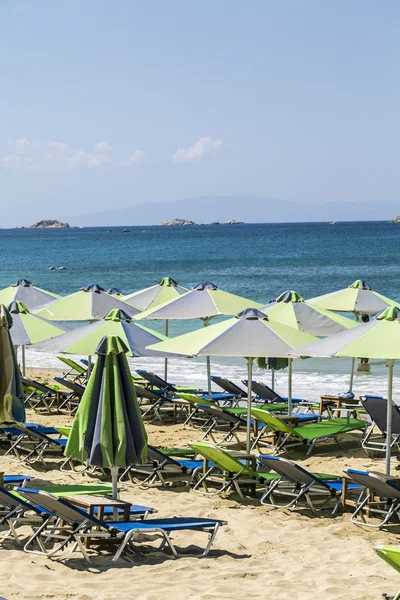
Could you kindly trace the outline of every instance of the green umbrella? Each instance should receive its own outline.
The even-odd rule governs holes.
[[[25,416],[24,393],[20,375],[14,350],[10,335],[10,329],[12,328],[13,322],[11,315],[4,305],[0,305],[0,423],[4,424],[16,422],[25,422]]]
[[[233,315],[238,313],[246,308],[256,308],[261,306],[261,304],[219,289],[216,285],[207,281],[198,284],[190,291],[172,300],[152,309],[145,311],[135,318],[138,319],[187,319],[198,318],[203,321],[204,326],[208,326],[211,318],[222,315]],[[210,357],[207,355],[207,365],[208,395],[211,399]]]
[[[25,346],[35,344],[54,337],[59,336],[65,333],[64,329],[49,322],[42,318],[30,313],[26,306],[21,302],[12,302],[9,307],[9,312],[11,313],[13,321],[13,326],[10,332],[12,341],[15,346],[21,346],[22,356],[22,372],[25,376]]]
[[[356,316],[364,314],[373,315],[381,311],[390,306],[395,306],[400,307],[399,303],[384,296],[375,291],[364,281],[360,280],[356,280],[353,284],[346,288],[307,300],[308,303],[318,308],[326,309],[341,312],[350,312],[355,314]]]
[[[389,307],[379,314],[374,319],[367,323],[360,324],[357,328],[336,334],[330,337],[296,349],[296,355],[315,357],[353,357],[357,358],[361,356],[372,359],[386,359],[388,368],[388,406],[387,415],[386,472],[390,474],[390,458],[391,422],[392,412],[391,408],[393,384],[393,371],[394,361],[400,359],[400,310],[396,307]]]
[[[1,303],[7,306],[15,301],[20,301],[24,303],[26,307],[30,310],[34,308],[41,307],[61,297],[58,295],[34,286],[31,282],[24,279],[21,279],[12,284],[8,287],[0,290],[0,303]]]
[[[220,323],[179,336],[152,346],[149,348],[172,353],[186,354],[194,356],[240,356],[247,360],[248,374],[247,452],[250,448],[251,408],[252,386],[252,363],[257,356],[284,357],[301,345],[315,341],[315,337],[278,322],[270,320],[268,316],[255,308],[247,308],[233,318]],[[291,412],[292,389],[291,389],[292,359],[289,358],[289,384],[288,403],[289,415]]]
[[[173,279],[169,277],[164,277],[159,283],[155,285],[130,294],[124,297],[123,301],[129,304],[131,304],[143,310],[150,310],[158,306],[174,299],[187,292],[188,292],[188,289],[181,286]],[[167,380],[168,374],[168,359],[165,358],[164,378]],[[165,321],[165,335],[168,336],[168,318]]]
[[[295,291],[290,290],[283,293],[275,300],[260,309],[273,319],[295,328],[306,333],[319,337],[329,336],[344,330],[353,328],[357,326],[357,322],[330,311],[326,310],[305,302],[303,297]],[[352,388],[354,373],[354,360],[352,364],[349,392]],[[274,370],[272,370],[273,379],[273,383],[272,387],[274,387]]]
[[[118,498],[117,476],[119,468],[142,462],[146,458],[147,438],[136,396],[126,356],[127,348],[123,341],[115,336],[107,336],[102,339],[96,351],[98,358],[74,419],[65,450],[66,455],[95,466],[111,469],[113,485],[113,497]]]
[[[40,345],[39,350],[55,352],[60,352],[64,354],[85,355],[89,356],[95,354],[97,347],[104,336],[116,336],[120,338],[127,347],[127,356],[135,357],[144,356],[160,357],[160,354],[151,350],[147,350],[147,346],[168,339],[164,336],[156,332],[137,323],[132,322],[131,318],[124,311],[117,309],[113,309],[104,319],[97,321],[85,326],[74,329],[57,338],[44,343]]]

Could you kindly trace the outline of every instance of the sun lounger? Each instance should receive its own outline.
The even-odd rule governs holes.
[[[312,452],[317,442],[327,440],[332,438],[341,449],[341,447],[337,437],[343,434],[363,430],[367,424],[367,422],[352,418],[339,418],[313,423],[307,423],[301,426],[293,427],[283,420],[278,418],[267,411],[253,408],[252,415],[261,423],[268,426],[271,431],[277,433],[277,439],[275,445],[275,455],[291,446],[297,446],[302,445],[309,446],[307,456]]]
[[[36,411],[43,409],[50,413],[51,413],[55,407],[57,410],[57,405],[61,404],[68,398],[70,394],[54,389],[43,383],[24,377],[21,378],[25,392],[25,406]]]
[[[287,397],[283,397],[279,395],[276,391],[272,390],[269,386],[264,383],[254,380],[252,382],[252,390],[256,395],[256,399],[265,403],[272,403],[276,402],[283,403],[287,402]],[[292,398],[292,404],[304,402],[304,400],[297,398]],[[241,382],[248,388],[248,381],[249,380],[245,379]]]
[[[63,377],[70,380],[82,383],[87,381],[87,366],[83,366],[83,365],[64,355],[61,355],[56,357],[67,366],[69,367],[69,370],[63,374]]]
[[[160,450],[152,446],[147,446],[147,462],[143,464],[129,466],[122,474],[118,480],[122,483],[129,481],[136,485],[140,485],[151,484],[158,481],[164,486],[171,482],[184,481],[187,488],[191,485],[195,472],[203,467],[203,461],[199,460],[174,458],[166,454]]]
[[[374,528],[381,528],[388,525],[390,520],[394,517],[398,517],[400,508],[400,488],[395,479],[382,473],[363,471],[348,468],[344,471],[352,481],[364,486],[368,491],[363,498],[358,504],[355,511],[351,517],[351,521],[356,524]],[[373,523],[366,521],[369,516],[377,516],[379,519],[379,523]],[[396,523],[398,526],[398,519]]]
[[[185,392],[203,396],[208,398],[208,393],[203,390],[199,390],[195,388],[190,388],[182,386],[175,386],[167,382],[159,376],[147,370],[136,370],[136,372],[146,380],[154,388],[153,391],[159,390],[165,394],[175,394],[181,392]],[[226,401],[234,398],[234,394],[223,394],[212,392],[212,399],[216,401]]]
[[[388,546],[378,545],[374,547],[374,549],[378,556],[384,560],[388,564],[397,571],[400,572],[400,547]],[[392,600],[400,600],[400,590],[392,598]],[[388,600],[389,600],[389,596],[386,593],[381,595]]]
[[[370,417],[373,422],[365,429],[365,434],[362,439],[362,447],[367,450],[382,452],[386,452],[386,433],[388,401],[380,396],[365,395],[361,399],[362,405]],[[400,450],[400,408],[392,402],[391,404],[392,418],[392,433],[391,448],[396,447]],[[383,437],[373,437],[374,432],[377,428],[380,431]]]
[[[147,388],[134,384],[133,383],[141,408],[143,417],[149,417],[156,418],[160,423],[164,422],[163,416],[168,412],[170,415],[172,410],[174,422],[176,422],[177,414],[177,408],[174,404],[171,398]],[[148,404],[142,404],[140,400],[147,400]]]
[[[62,521],[62,529],[56,524],[51,527],[47,527],[47,522],[37,529],[23,549],[27,552],[42,554],[50,556],[61,550],[70,541],[75,542],[88,564],[93,564],[85,545],[85,540],[90,540],[90,544],[100,544],[106,540],[114,541],[118,548],[112,558],[112,563],[116,562],[127,547],[134,549],[133,543],[139,535],[161,536],[162,542],[161,547],[168,545],[174,557],[178,557],[177,551],[172,542],[170,535],[175,531],[205,531],[210,537],[202,556],[207,556],[220,525],[226,525],[225,521],[201,518],[184,518],[150,519],[143,521],[120,522],[116,521],[102,521],[77,508],[67,501],[59,499],[44,492],[27,488],[18,488],[18,492],[22,494],[28,501],[43,508]],[[64,531],[65,539],[55,548],[49,549],[46,544],[55,535],[60,536],[60,531]],[[33,548],[36,540],[39,544],[39,549]],[[70,531],[66,531],[66,524],[70,526]]]
[[[233,395],[237,398],[242,398],[247,396],[247,392],[229,379],[219,376],[213,376],[210,377],[212,381],[227,393]]]
[[[86,388],[80,384],[75,381],[71,381],[67,379],[58,377],[54,377],[54,380],[59,384],[65,387],[70,390],[70,393],[58,407],[59,412],[65,412],[68,414],[74,414],[79,406],[79,403],[84,393]]]
[[[46,430],[39,427],[28,427],[20,423],[16,423],[11,427],[3,428],[10,434],[10,448],[5,452],[4,457],[10,460],[18,462],[24,462],[32,464],[38,461],[45,464],[45,455],[51,454],[53,456],[60,458],[64,456],[64,451],[67,439],[60,437],[59,433],[57,438],[45,433]]]
[[[343,484],[342,480],[336,477],[332,480],[328,480],[308,471],[296,463],[280,457],[260,455],[259,460],[262,465],[280,474],[283,478],[272,483],[261,499],[261,504],[277,508],[294,508],[304,499],[314,515],[317,515],[317,505],[314,500],[320,500],[323,502],[318,502],[318,509],[325,505],[332,500],[334,503],[332,514],[336,513],[340,507]],[[365,488],[359,484],[354,483],[348,486],[348,490],[356,491],[359,496]],[[279,496],[289,497],[289,502],[283,505],[276,503]]]

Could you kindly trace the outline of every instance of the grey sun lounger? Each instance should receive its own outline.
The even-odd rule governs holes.
[[[70,395],[69,393],[63,392],[50,387],[48,385],[26,377],[21,377],[25,393],[25,406],[36,411],[40,409],[44,409],[49,413],[53,412],[54,407],[64,402]]]
[[[58,458],[63,458],[67,438],[62,437],[57,433],[58,437],[53,437],[45,432],[46,430],[39,427],[28,427],[24,424],[16,423],[11,427],[4,428],[11,433],[10,448],[5,452],[4,457],[15,462],[25,462],[28,464],[32,464],[38,461],[45,465],[45,456],[50,454]]]
[[[227,393],[234,395],[237,399],[242,398],[247,396],[246,390],[243,389],[233,382],[225,377],[213,375],[210,378],[212,381]]]
[[[278,402],[283,403],[288,401],[287,397],[283,397],[279,395],[276,391],[271,389],[267,384],[254,380],[252,382],[252,390],[256,395],[256,399],[265,403],[271,402],[272,403]],[[304,402],[304,400],[297,398],[292,398],[292,404]],[[248,381],[249,380],[245,379],[241,382],[248,388]]]
[[[159,392],[165,395],[168,394],[173,395],[180,392],[192,393],[201,396],[208,397],[208,393],[203,390],[199,390],[195,388],[191,388],[184,386],[175,386],[161,378],[161,377],[150,371],[137,369],[136,372],[152,386],[155,393]],[[212,399],[216,401],[225,401],[234,398],[234,394],[225,394],[216,392],[212,392]]]
[[[116,521],[100,521],[95,517],[76,507],[69,502],[55,497],[45,492],[26,488],[18,488],[18,492],[29,502],[47,511],[57,519],[62,521],[61,527],[57,523],[48,525],[48,521],[44,522],[34,533],[24,547],[26,552],[51,556],[63,549],[69,541],[74,543],[73,548],[79,548],[84,558],[90,564],[94,564],[85,545],[85,540],[90,540],[90,545],[100,544],[106,540],[114,542],[117,548],[111,560],[111,564],[115,563],[127,549],[136,551],[134,543],[139,535],[150,535],[152,540],[156,534],[161,537],[161,548],[167,545],[176,559],[178,553],[171,539],[171,534],[176,531],[202,531],[209,534],[209,540],[201,556],[207,556],[220,526],[225,525],[226,521],[204,518],[180,517],[152,519],[126,522]],[[59,541],[62,534],[65,538],[59,542],[55,548],[48,547],[50,541],[55,538]],[[38,549],[34,546],[38,542]]]
[[[362,439],[362,446],[365,450],[369,450],[381,452],[386,452],[386,433],[387,417],[388,401],[380,396],[366,395],[361,398],[362,405],[370,417],[372,422],[366,429],[365,434]],[[392,433],[391,448],[396,447],[400,450],[400,408],[393,402],[391,403],[392,419]],[[381,432],[381,436],[373,436],[377,428]]]
[[[356,524],[376,528],[381,528],[388,525],[392,518],[397,517],[396,525],[398,525],[400,505],[400,487],[394,479],[389,476],[382,473],[357,470],[348,468],[343,471],[350,477],[352,481],[364,486],[368,491],[363,499],[358,504],[355,511],[351,517],[351,521]],[[366,521],[369,516],[377,516],[380,522],[376,524]]]
[[[70,393],[66,399],[62,403],[58,408],[59,412],[65,412],[68,414],[74,414],[79,406],[79,403],[86,389],[87,388],[75,381],[71,381],[65,378],[55,377],[54,376],[54,380],[59,384],[65,387],[70,390]]]
[[[328,480],[310,472],[299,465],[289,460],[280,457],[264,455],[260,455],[259,460],[262,465],[280,474],[282,478],[271,483],[271,484],[261,499],[261,504],[276,508],[295,508],[303,499],[307,503],[313,514],[317,515],[317,508],[321,508],[331,501],[335,502],[332,514],[337,512],[341,504],[341,499],[343,484],[341,478],[336,478]],[[348,485],[348,490],[355,491],[359,497],[364,492],[365,488],[361,485],[357,483]],[[290,498],[288,502],[282,505],[277,503],[279,496]],[[317,505],[316,501],[321,500]]]

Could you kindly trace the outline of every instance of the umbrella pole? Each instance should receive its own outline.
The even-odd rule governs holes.
[[[88,359],[87,376],[87,381],[89,380],[91,373],[91,357],[89,354]]]
[[[210,357],[208,356],[206,357],[207,367],[207,372],[208,392],[208,397],[211,401],[212,398],[211,381],[211,366]]]
[[[274,392],[275,386],[275,371],[274,367],[271,367],[271,388]]]
[[[391,444],[392,430],[392,406],[393,374],[394,360],[388,360],[387,364],[388,368],[388,382],[387,405],[387,415],[386,438],[386,474],[389,475],[390,473]]]
[[[164,378],[165,381],[168,381],[167,377],[168,375],[168,360],[169,359],[165,358]],[[169,324],[167,319],[165,322],[165,336],[168,337],[169,329]]]
[[[118,467],[114,466],[113,466],[109,469],[111,470],[112,486],[112,497],[114,500],[118,500],[119,496],[118,489]],[[113,512],[113,517],[114,521],[118,521],[118,509],[114,507]]]
[[[355,365],[355,359],[353,356],[351,366],[350,380],[349,385],[349,392],[352,392],[353,388],[354,375]]]
[[[290,417],[292,413],[292,371],[293,359],[289,357],[288,362],[288,413]]]
[[[22,345],[21,348],[21,354],[22,370],[22,374],[24,377],[26,373],[26,369],[25,352],[25,345]]]
[[[248,380],[247,411],[246,434],[246,452],[249,454],[251,450],[251,423],[252,417],[251,412],[252,390],[252,374],[253,358],[247,358],[248,368]]]

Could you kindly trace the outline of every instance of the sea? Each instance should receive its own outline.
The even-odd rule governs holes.
[[[88,283],[96,283],[105,288],[117,287],[127,293],[156,284],[164,277],[172,277],[181,285],[189,288],[206,279],[224,290],[265,303],[287,290],[295,290],[306,299],[348,286],[357,279],[363,279],[375,290],[395,300],[400,300],[400,225],[383,222],[339,222],[335,224],[321,223],[285,223],[159,227],[128,226],[129,232],[123,232],[123,227],[103,228],[37,229],[0,229],[0,288],[5,287],[23,277],[37,286],[63,295],[76,291]],[[293,395],[314,400],[321,395],[348,391],[351,359],[337,359],[294,360]],[[179,384],[206,386],[206,367],[204,358],[169,360],[168,379]],[[385,394],[387,389],[387,370],[385,361],[371,361],[371,374],[356,374],[353,388],[356,395],[367,393]],[[240,359],[212,358],[212,372],[239,381],[247,376],[245,363]],[[61,368],[56,356],[30,348],[26,352],[27,366]],[[132,369],[145,367],[163,375],[164,363],[162,359],[131,359]],[[169,334],[173,336],[202,326],[199,320],[170,322]],[[279,371],[276,377],[276,389],[284,396],[287,391],[287,372]],[[395,399],[400,402],[400,365],[395,365]],[[253,376],[269,384],[272,374],[256,367]],[[148,325],[162,332],[162,322],[149,321]]]

